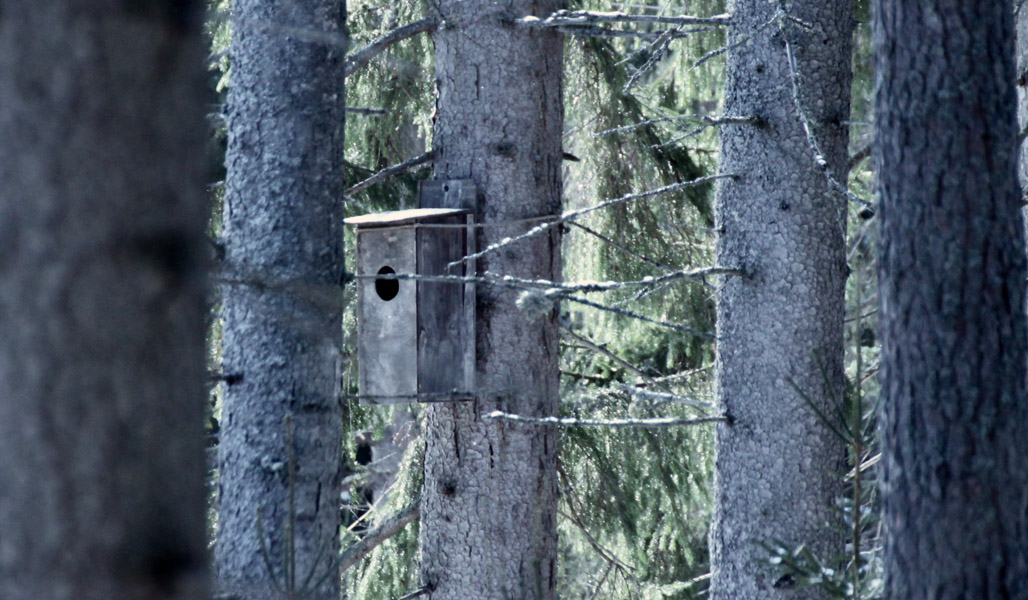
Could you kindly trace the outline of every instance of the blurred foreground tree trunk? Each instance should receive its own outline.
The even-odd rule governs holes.
[[[0,388],[0,596],[6,600],[192,600],[204,597],[206,588],[204,413],[204,305],[205,147],[202,4],[198,2],[115,2],[107,0],[56,0],[49,2],[5,2],[0,5]]]
[[[756,541],[779,539],[791,546],[805,544],[826,561],[843,551],[843,534],[832,527],[840,523],[831,506],[842,491],[840,472],[845,463],[844,443],[817,417],[809,402],[830,416],[842,398],[846,199],[831,188],[825,170],[842,183],[846,178],[853,17],[850,0],[798,0],[783,8],[764,0],[737,0],[729,4],[731,22],[723,115],[756,118],[756,123],[721,127],[720,173],[739,176],[718,183],[716,212],[718,264],[745,269],[748,275],[727,280],[717,300],[717,396],[721,407],[732,420],[717,427],[716,454],[715,520],[711,536],[712,596],[715,600],[747,600],[798,597],[789,581],[779,580]],[[802,119],[808,122],[820,156],[816,158]],[[820,597],[812,588],[799,597]]]
[[[215,561],[218,589],[251,600],[292,594],[336,600],[340,594],[334,559],[339,549],[339,513],[342,464],[342,408],[340,394],[343,258],[343,178],[345,1],[280,2],[273,0],[237,0],[233,5],[232,67],[228,101],[228,135],[223,278],[223,371],[225,378],[219,452],[220,490]]]
[[[531,416],[555,416],[559,394],[557,309],[531,316],[515,307],[516,293],[504,288],[478,285],[476,399],[473,403],[441,403],[427,406],[425,462],[420,534],[422,584],[431,587],[433,600],[476,598],[553,599],[556,592],[556,463],[559,433],[552,427],[481,420],[480,415],[496,409]],[[436,5],[445,24],[434,35],[436,49],[437,113],[434,127],[435,179],[474,179],[478,192],[477,221],[483,223],[533,219],[561,213],[562,185],[562,40],[559,33],[514,27],[512,18],[528,15],[545,17],[561,7],[560,1],[485,3],[445,0]],[[478,260],[478,272],[558,281],[560,274],[560,236],[556,228]],[[479,228],[479,248],[526,231],[534,222]]]
[[[875,155],[881,222],[879,269],[882,346],[882,416],[884,558],[887,599],[1028,598],[1028,427],[1028,401],[1025,378],[1028,355],[1025,308],[1026,261],[1017,172],[1017,141],[1012,10],[1008,2],[969,3],[958,0],[879,0],[875,7],[876,114]]]

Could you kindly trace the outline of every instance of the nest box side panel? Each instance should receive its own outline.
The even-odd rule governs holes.
[[[469,343],[473,348],[474,340],[467,330],[468,322],[465,313],[465,285],[463,281],[437,282],[424,280],[418,287],[418,374],[420,393],[429,395],[423,401],[444,401],[453,399],[447,393],[455,391],[470,392],[470,384],[465,377],[465,355]],[[442,275],[462,276],[466,273],[463,264],[446,266],[466,255],[468,229],[452,226],[466,224],[467,215],[457,215],[443,219],[434,219],[418,229],[418,257],[420,273],[424,275]],[[445,224],[451,227],[434,228],[432,224]]]
[[[361,279],[358,296],[359,313],[358,324],[359,385],[361,396],[378,396],[382,398],[363,398],[362,404],[404,403],[413,401],[412,395],[417,393],[417,284],[416,280]],[[358,273],[362,275],[395,274],[416,274],[416,233],[413,227],[359,229],[357,234],[358,254]]]

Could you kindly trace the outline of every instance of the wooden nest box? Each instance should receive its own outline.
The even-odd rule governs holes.
[[[474,247],[473,211],[462,208],[423,208],[371,214],[346,219],[345,223],[356,226],[358,293],[358,348],[360,397],[362,404],[385,404],[465,400],[471,398],[474,369],[474,335],[475,287],[471,282],[432,279],[433,275],[462,277],[474,274],[473,262],[461,261]],[[425,278],[405,278],[414,275]]]

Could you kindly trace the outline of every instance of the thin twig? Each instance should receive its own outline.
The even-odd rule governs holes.
[[[354,107],[347,106],[344,111],[349,114],[356,114],[372,116],[382,116],[388,114],[388,110],[384,109],[376,108]]]
[[[528,16],[515,20],[521,24],[538,27],[555,27],[567,25],[581,25],[599,23],[654,23],[678,25],[728,25],[732,21],[729,14],[714,15],[710,17],[643,15],[612,12],[559,10],[544,19],[533,16]]]
[[[685,405],[704,410],[709,410],[713,408],[712,403],[695,400],[675,394],[663,392],[658,392],[624,384],[617,384],[618,388],[635,396],[652,399],[659,400],[663,403],[672,402]]]
[[[434,151],[429,151],[396,165],[385,168],[345,190],[344,195],[348,196],[359,192],[389,177],[409,170],[419,165],[432,161],[434,157]]]
[[[349,76],[357,69],[366,64],[373,58],[389,47],[416,34],[435,31],[438,26],[438,20],[427,18],[400,27],[391,31],[349,55],[346,59],[344,69],[345,76]]]
[[[482,283],[500,287],[519,289],[524,292],[518,301],[528,300],[535,306],[542,306],[542,310],[532,310],[533,315],[548,311],[556,302],[567,301],[579,304],[621,316],[631,318],[695,336],[715,338],[713,333],[687,327],[674,323],[653,318],[621,308],[606,305],[572,295],[566,290],[558,288],[548,289],[537,287],[542,280],[520,280],[506,276],[502,278],[492,278],[439,275],[423,275],[402,273],[350,275],[352,280],[415,280],[451,283]],[[608,283],[636,285],[653,285],[663,282],[668,276],[647,281],[633,282],[608,282]],[[423,394],[412,395],[382,396],[381,399],[419,399]],[[604,291],[603,284],[595,283],[582,284],[591,287],[600,286],[592,290],[584,289],[581,291]],[[672,278],[683,278],[680,273],[671,273]],[[376,399],[372,396],[346,396],[370,399]],[[743,273],[742,271],[727,270],[723,272],[732,272]],[[535,286],[522,282],[536,282]],[[462,393],[452,392],[458,396]]]
[[[650,53],[649,57],[641,67],[631,74],[622,89],[622,94],[627,95],[640,79],[648,72],[654,68],[664,56],[671,41],[675,33],[679,32],[680,28],[666,30],[646,48]]]
[[[340,554],[338,572],[342,573],[365,557],[378,546],[404,528],[407,524],[420,517],[420,498],[398,512],[392,517],[365,535],[361,540],[350,546]]]
[[[654,277],[646,276],[638,280],[608,281],[588,281],[559,283],[544,279],[527,279],[505,275],[498,278],[503,282],[523,285],[527,289],[545,289],[547,294],[572,293],[588,293],[612,291],[628,287],[651,287],[678,280],[699,280],[709,276],[722,275],[747,275],[745,270],[735,267],[710,266],[678,271]]]
[[[852,170],[865,159],[871,156],[873,144],[870,141],[854,154],[849,157],[847,172]]]
[[[651,383],[657,383],[652,377],[627,361],[618,356],[607,348],[592,341],[587,338],[576,333],[569,327],[561,325],[560,330],[562,335],[571,340],[582,344],[585,348],[601,354],[605,356],[617,364],[623,367],[645,381]]]
[[[684,419],[668,417],[654,418],[587,419],[548,417],[534,417],[507,413],[500,411],[493,411],[482,415],[482,419],[493,420],[502,420],[525,424],[596,427],[621,428],[644,427],[653,427],[660,428],[664,427],[689,426],[720,422],[727,422],[727,417],[721,416]]]
[[[432,592],[434,588],[426,586],[405,595],[399,598],[398,600],[412,600],[415,598],[423,596]]]
[[[632,250],[623,244],[617,242],[609,237],[586,226],[573,221],[568,224],[575,227],[599,239],[609,245],[633,257],[666,271],[672,268],[658,262],[651,258]]]
[[[692,28],[683,30],[678,28],[669,30],[650,32],[644,32],[606,28],[594,25],[565,25],[553,27],[554,30],[564,34],[588,37],[632,38],[650,41],[657,39],[664,35],[669,34],[672,39],[678,39],[687,37],[692,34],[710,31],[711,27]]]

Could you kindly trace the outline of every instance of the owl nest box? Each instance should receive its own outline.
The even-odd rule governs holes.
[[[358,293],[358,348],[360,397],[362,404],[384,404],[470,400],[474,370],[474,347],[475,289],[473,283],[432,276],[454,276],[460,278],[474,274],[473,262],[461,260],[474,249],[473,211],[461,208],[423,208],[363,215],[346,219],[345,223],[356,226]],[[406,278],[413,275],[425,278]]]

